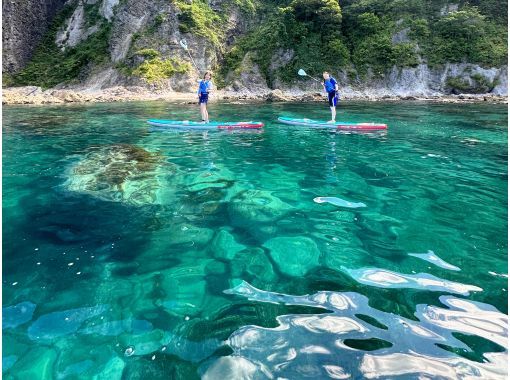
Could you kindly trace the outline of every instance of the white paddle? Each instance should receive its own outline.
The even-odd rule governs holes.
[[[195,63],[195,62],[192,57],[188,49],[188,47],[187,43],[185,39],[181,39],[179,42],[180,44],[188,54],[196,70],[200,73],[200,71]]]
[[[315,81],[320,83],[321,82],[317,79],[307,74],[303,69],[299,69],[298,74],[298,75],[302,76],[306,76],[310,78]]]

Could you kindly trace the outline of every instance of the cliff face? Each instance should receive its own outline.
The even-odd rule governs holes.
[[[216,70],[216,82],[227,89],[243,93],[266,92],[276,88],[298,93],[317,89],[314,83],[297,76],[297,68],[303,68],[317,77],[326,68],[336,76],[345,94],[403,95],[430,95],[458,93],[478,93],[507,94],[507,65],[490,57],[505,55],[501,49],[482,55],[486,46],[493,46],[499,28],[473,6],[460,10],[459,5],[439,8],[427,19],[430,10],[399,11],[389,18],[394,8],[374,11],[359,9],[356,1],[344,0],[342,11],[336,1],[278,0],[279,8],[268,0],[26,0],[4,1],[4,72],[16,72],[30,61],[34,48],[44,34],[52,17],[64,6],[63,16],[49,30],[43,52],[33,57],[31,62],[15,78],[15,84],[93,90],[122,86],[138,86],[166,91],[189,91],[205,70]],[[462,45],[462,40],[477,41],[478,55],[462,56],[473,49],[451,51],[456,45]],[[459,33],[459,40],[451,40],[450,29],[458,31],[464,29],[466,34]],[[474,21],[485,33],[471,34]],[[179,42],[186,39],[193,61]],[[437,25],[444,29],[440,35],[434,32]],[[417,11],[424,18],[414,21]],[[393,0],[381,1],[381,4],[393,4]]]
[[[61,10],[66,0],[5,0],[2,7],[3,17],[3,65],[2,69],[4,73],[13,73],[18,71],[26,65],[31,58],[35,49],[46,32],[53,18],[57,12]]]

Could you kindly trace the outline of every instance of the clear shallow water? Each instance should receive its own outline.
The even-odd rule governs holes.
[[[385,122],[390,126],[387,134],[346,134],[275,124],[276,116],[327,118],[327,108],[317,104],[247,105],[210,105],[210,114],[221,120],[253,119],[267,123],[263,132],[151,132],[146,118],[195,118],[196,107],[153,102],[60,107],[3,107],[3,373],[6,378],[84,379],[93,378],[125,379],[262,378],[457,378],[461,377],[506,378],[507,349],[507,113],[504,105],[442,105],[382,103],[345,103],[338,119]]]

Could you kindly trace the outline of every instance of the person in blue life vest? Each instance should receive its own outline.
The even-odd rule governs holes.
[[[211,82],[212,74],[210,71],[206,71],[204,75],[203,80],[200,81],[198,91],[198,95],[200,108],[201,118],[203,123],[209,123],[209,118],[207,109],[207,105],[209,94],[212,88],[213,83]]]
[[[327,92],[328,100],[331,112],[331,119],[328,123],[334,123],[336,118],[336,107],[338,100],[338,84],[336,80],[326,70],[323,74],[324,81],[323,86],[326,92]]]

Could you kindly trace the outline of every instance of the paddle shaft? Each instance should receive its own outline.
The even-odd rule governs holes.
[[[200,73],[200,71],[197,66],[188,49],[186,47],[186,51],[187,51],[190,58],[196,70]]]
[[[307,76],[313,80],[319,83],[321,83],[321,81],[307,74],[305,75]]]
[[[188,48],[187,43],[185,40],[181,40],[180,43],[181,47],[187,52],[193,64],[193,65],[199,74],[200,74],[200,71],[197,66]]]

